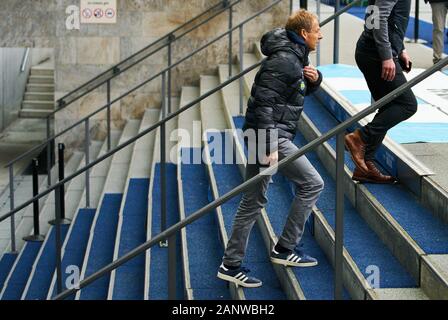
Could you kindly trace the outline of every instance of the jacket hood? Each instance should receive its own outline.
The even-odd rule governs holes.
[[[296,43],[289,38],[287,32],[284,28],[277,28],[264,34],[261,40],[261,51],[265,56],[269,56],[279,51],[287,51],[292,52],[297,55],[302,62],[308,61],[308,49],[305,44]]]

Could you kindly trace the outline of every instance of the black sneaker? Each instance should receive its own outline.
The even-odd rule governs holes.
[[[270,257],[272,262],[278,264],[286,266],[303,267],[309,267],[316,266],[318,263],[317,259],[305,254],[302,250],[296,249],[294,251],[290,251],[283,253],[276,252],[275,247],[272,252]]]
[[[250,270],[244,267],[240,267],[237,269],[233,270],[226,268],[222,263],[218,270],[217,277],[226,281],[231,282],[243,287],[252,288],[260,287],[262,285],[262,281],[253,277],[250,277],[246,274],[250,272]]]

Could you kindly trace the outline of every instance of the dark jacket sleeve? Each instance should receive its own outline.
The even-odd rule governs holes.
[[[376,0],[375,4],[379,9],[379,29],[373,28],[372,32],[373,36],[379,56],[383,60],[387,60],[393,58],[391,44],[389,38],[389,32],[388,19],[391,13],[393,8],[398,0]]]
[[[317,70],[319,77],[317,81],[315,82],[310,82],[308,79],[304,78],[306,79],[307,87],[306,95],[308,95],[316,91],[319,87],[321,83],[323,78],[322,73],[318,70]]]
[[[253,93],[253,97],[257,106],[255,110],[257,129],[266,129],[266,150],[268,154],[277,150],[278,140],[277,132],[275,126],[276,122],[274,120],[276,104],[283,99],[281,97],[286,96],[288,91],[293,89],[290,86],[298,76],[293,63],[283,54],[272,56],[267,60],[263,64],[256,79],[256,89]]]

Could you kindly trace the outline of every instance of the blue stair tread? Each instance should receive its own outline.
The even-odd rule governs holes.
[[[2,257],[0,261],[0,292],[3,287],[5,281],[18,255],[17,253],[5,253]]]
[[[298,278],[303,291],[307,299],[314,299],[322,300],[333,299],[334,295],[334,271],[330,263],[314,237],[311,234],[309,230],[309,223],[307,223],[306,228],[301,243],[305,252],[318,260],[318,266],[310,268],[292,268]],[[276,234],[280,237],[289,212],[289,207],[293,199],[290,184],[279,173],[273,177],[274,183],[269,184],[267,210],[272,225]]]
[[[55,243],[56,235],[56,231],[55,227],[51,227],[47,236],[48,238],[47,243],[46,241],[41,255],[36,265],[36,268],[25,298],[27,300],[43,300],[47,298],[48,291],[50,287],[53,274],[56,267],[56,248]],[[61,242],[62,244],[68,232],[69,225],[61,225]]]
[[[381,282],[381,287],[385,288],[392,287],[412,287],[416,286],[415,282],[399,263],[386,247],[356,212],[349,202],[346,200],[345,211],[345,222],[344,226],[345,242],[344,244],[363,273],[369,265],[378,265],[382,273]],[[324,190],[316,206],[323,212],[328,222],[334,227],[335,197],[335,184],[333,180],[326,170],[319,161],[317,156],[314,152],[307,154],[307,157],[320,174],[324,180],[325,186]],[[279,212],[282,207],[291,202],[291,187],[286,184],[284,191],[276,191],[277,195],[272,197],[268,203],[268,211],[271,205],[273,207],[270,211]],[[274,217],[270,217],[272,223],[277,234],[281,233],[284,223],[280,224],[279,214]],[[273,178],[275,183],[270,185],[268,192],[275,192],[275,184],[282,183],[282,178],[277,177],[278,175]],[[295,143],[303,146],[306,142],[299,132],[296,137]],[[360,242],[359,239],[365,237],[368,239],[368,243]],[[375,252],[377,255],[366,255],[365,252]],[[289,208],[285,208],[282,211],[287,213]],[[366,249],[366,246],[370,246],[371,250]],[[332,291],[327,287],[327,293]],[[282,200],[282,195],[287,198]]]
[[[118,219],[122,198],[122,194],[116,194],[106,193],[101,204],[98,214],[98,217],[94,229],[93,237],[86,267],[85,276],[89,276],[111,262],[112,262]],[[107,274],[90,285],[81,290],[80,297],[81,300],[103,300],[107,298],[110,274]]]
[[[362,218],[348,200],[345,198],[344,225],[344,245],[354,260],[361,272],[365,275],[368,267],[373,265],[378,267],[381,273],[381,279],[380,288],[416,287],[416,282],[403,267]],[[322,212],[334,231],[335,225],[334,217],[336,207],[335,202],[336,186],[334,181],[323,165],[320,162],[316,153],[312,152],[306,155],[309,160],[324,179],[325,187],[316,205]],[[298,133],[294,142],[299,146],[303,146],[306,142],[302,135]]]
[[[216,273],[221,261],[223,249],[219,239],[219,230],[216,221],[216,212],[208,214],[197,221],[186,227],[190,277],[190,284],[196,299],[208,297],[209,300],[213,297],[223,299],[230,299],[229,291],[226,284],[216,278]],[[208,193],[210,188],[207,175],[203,164],[182,164],[183,197],[186,218],[196,211],[209,203]],[[198,292],[207,292],[208,296],[201,296]],[[197,151],[191,150],[190,154]]]
[[[250,274],[261,279],[265,284],[258,288],[245,289],[244,291],[247,299],[287,299],[281,288],[277,278],[272,276],[275,272],[270,262],[268,254],[266,249],[258,226],[254,226],[250,235],[245,259],[242,263],[254,271]],[[219,194],[222,195],[241,184],[243,181],[239,171],[237,165],[219,164],[212,164]],[[235,216],[241,198],[241,194],[221,205],[227,232],[230,236],[234,215]]]
[[[133,259],[141,258],[142,264],[138,265],[132,265],[132,266],[125,264],[119,267],[116,272],[115,279],[113,296],[113,300],[142,300],[144,295],[144,280],[145,256],[146,255],[142,254]]]
[[[149,178],[130,178],[123,211],[123,218],[120,233],[120,240],[118,254],[119,258],[146,241],[146,226],[148,206]],[[141,300],[144,298],[145,258],[145,254],[140,254],[117,269],[115,276],[113,299],[122,300]]]
[[[69,237],[66,241],[65,249],[61,263],[62,270],[67,270],[71,272],[62,272],[62,280],[63,288],[67,289],[65,286],[67,278],[73,276],[72,270],[66,269],[70,266],[76,266],[80,272],[82,268],[83,261],[90,233],[90,229],[95,215],[96,209],[88,208],[80,208],[75,220],[72,223],[72,230]],[[73,300],[76,295],[72,295],[64,300]],[[56,294],[56,285],[52,293],[53,298]]]
[[[366,187],[389,212],[422,249],[428,254],[443,254],[448,253],[448,228],[447,224],[433,214],[419,203],[418,199],[401,184],[391,185],[379,185],[365,183]],[[309,96],[307,101],[305,112],[321,132],[324,133],[339,123],[314,96]],[[345,162],[352,171],[354,170],[354,164],[346,151]],[[336,145],[335,139],[331,139],[330,144],[334,150]]]
[[[41,246],[43,242],[26,242],[22,250],[22,252],[16,263],[15,267],[2,296],[2,300],[18,300],[20,299],[31,271],[34,262]]]
[[[157,244],[150,249],[150,270],[149,293],[149,299],[168,299],[168,289],[167,285],[168,281],[168,248],[160,248]],[[179,221],[177,173],[177,166],[168,162],[166,165],[166,188],[167,210],[167,226],[170,226]],[[155,167],[153,191],[152,193],[153,203],[151,220],[152,226],[152,237],[161,232],[161,190],[160,186],[161,168],[161,164],[157,163]],[[184,299],[183,292],[184,292],[183,285],[181,268],[177,267],[176,282],[177,286],[177,299]],[[177,266],[182,266],[180,242],[179,235],[176,240],[177,257],[176,262]]]
[[[195,289],[193,294],[195,300],[228,300],[230,299],[229,294],[223,291],[222,290],[210,289],[199,288]],[[219,282],[223,283],[220,281],[215,283],[217,284],[215,285],[219,286],[221,285]],[[227,291],[228,293],[228,290],[226,286]],[[217,281],[219,280],[218,278]]]

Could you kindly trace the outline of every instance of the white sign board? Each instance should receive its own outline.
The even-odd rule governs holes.
[[[116,0],[81,0],[80,11],[81,19],[81,23],[102,23],[100,24],[109,23],[116,23],[117,9]]]

